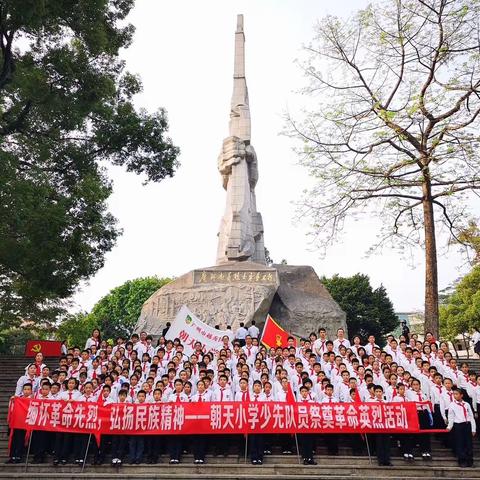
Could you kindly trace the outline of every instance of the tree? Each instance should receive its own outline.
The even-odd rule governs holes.
[[[165,111],[161,109],[152,114],[134,108],[133,97],[142,90],[139,78],[126,71],[124,62],[119,57],[119,50],[130,45],[134,29],[125,19],[134,5],[134,0],[1,0],[0,5],[0,320],[9,325],[27,319],[50,322],[62,311],[63,301],[71,295],[81,280],[87,279],[103,266],[105,253],[112,248],[120,231],[113,216],[107,210],[107,200],[113,190],[105,166],[109,163],[142,175],[146,181],[159,181],[174,174],[179,151],[167,135],[168,124]]]
[[[454,291],[449,297],[447,303],[440,306],[440,324],[442,337],[452,341],[456,336],[470,332],[473,328],[480,328],[480,265],[476,265],[468,274],[463,277],[457,285]]]
[[[359,335],[365,342],[370,334],[374,334],[377,340],[382,341],[383,337],[394,330],[399,325],[399,320],[394,311],[393,305],[389,298],[383,285],[375,289],[371,287],[369,276],[359,273],[350,277],[342,277],[335,275],[330,278],[322,277],[321,281],[335,300],[346,314],[346,318],[349,336]]]
[[[79,312],[72,314],[67,314],[63,317],[61,322],[55,332],[55,339],[62,341],[66,341],[66,343],[69,347],[77,346],[82,349],[84,348],[86,341],[91,335],[94,328],[98,328],[95,317],[85,312]]]
[[[145,277],[127,281],[120,286],[113,289],[96,303],[89,315],[93,322],[101,331],[103,338],[110,338],[114,339],[120,335],[126,337],[131,334],[140,314],[143,303],[156,291],[164,285],[170,282],[171,278]]]
[[[382,231],[376,247],[387,245],[400,248],[423,246],[425,257],[425,329],[438,335],[437,229],[442,227],[452,239],[464,228],[469,217],[468,200],[480,187],[480,165],[478,153],[478,119],[480,112],[479,2],[475,0],[390,0],[373,4],[347,21],[329,16],[318,23],[314,41],[307,47],[308,57],[304,66],[309,83],[304,92],[315,99],[314,109],[306,112],[304,121],[297,122],[289,117],[289,133],[302,141],[301,160],[318,182],[305,198],[302,212],[312,218],[313,230],[323,248],[334,241],[343,230],[346,218],[375,215],[382,221]]]

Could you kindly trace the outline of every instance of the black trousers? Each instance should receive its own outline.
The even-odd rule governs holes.
[[[260,434],[253,434],[248,436],[248,440],[250,447],[250,456],[251,460],[257,460],[263,461],[264,449],[264,435]]]
[[[301,457],[308,460],[313,459],[314,441],[314,434],[297,434],[297,438]]]
[[[129,442],[129,458],[130,462],[138,462],[142,461],[143,457],[144,451],[145,440],[143,435],[131,435]]]
[[[455,448],[455,452],[457,457],[458,463],[462,465],[473,465],[473,453],[472,434],[472,430],[470,422],[464,422],[462,423],[454,423],[452,430],[454,441]]]
[[[145,437],[145,453],[150,461],[153,463],[157,463],[162,451],[163,445],[163,437],[160,435],[149,435]]]
[[[431,453],[431,443],[430,434],[420,434],[416,436],[419,443],[421,453]],[[431,429],[430,420],[430,416],[428,410],[418,410],[418,416],[420,429]]]
[[[25,449],[25,440],[26,430],[18,429],[13,430],[11,446],[10,457],[13,458],[19,458],[23,457]]]
[[[126,436],[122,435],[112,435],[112,445],[111,449],[112,459],[117,458],[123,460],[124,456],[125,457],[128,440]]]
[[[194,435],[192,440],[193,448],[192,447],[193,451],[194,460],[205,460],[206,451],[207,447],[207,438],[209,438],[205,435]]]
[[[179,460],[181,459],[182,449],[182,440],[181,435],[172,435],[168,437],[168,450],[170,457],[170,459]]]
[[[31,449],[34,456],[34,461],[43,461],[50,450],[50,447],[52,434],[51,432],[43,431],[37,430],[39,431],[32,431]]]
[[[338,435],[334,434],[328,434],[324,436],[324,437],[327,448],[328,454],[333,455],[338,455],[339,448],[338,447]]]
[[[399,434],[397,438],[399,439],[401,452],[402,454],[406,454],[413,455],[413,451],[414,441],[413,436],[410,434]]]
[[[74,434],[74,437],[72,441],[73,445],[73,455],[75,460],[83,460],[86,454],[86,450],[88,442],[89,434]]]
[[[75,434],[67,433],[57,433],[55,437],[55,454],[54,456],[56,460],[64,461],[68,461],[68,459],[72,451],[73,444],[75,436]]]
[[[386,434],[375,434],[375,445],[376,453],[379,465],[384,465],[390,463],[390,454],[391,442],[390,435]]]

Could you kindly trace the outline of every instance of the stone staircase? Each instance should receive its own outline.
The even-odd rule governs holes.
[[[450,451],[443,448],[437,439],[432,439],[432,461],[428,462],[418,459],[408,465],[399,455],[398,449],[392,447],[392,459],[393,467],[380,467],[376,465],[376,459],[372,457],[371,462],[366,452],[360,456],[353,456],[346,440],[340,442],[339,456],[329,456],[321,439],[318,443],[316,459],[318,466],[305,466],[299,463],[296,455],[281,455],[280,451],[274,449],[273,455],[266,455],[263,466],[253,466],[245,462],[245,456],[234,454],[234,448],[227,457],[218,457],[207,455],[206,465],[193,465],[193,455],[185,454],[180,465],[169,465],[167,455],[163,454],[158,464],[124,465],[119,468],[110,467],[108,458],[103,466],[92,466],[90,456],[82,473],[81,467],[73,465],[53,467],[50,458],[43,464],[22,464],[5,464],[8,458],[7,450],[8,440],[6,420],[8,401],[14,390],[16,382],[29,360],[21,356],[5,356],[0,358],[0,405],[0,478],[57,479],[114,479],[119,480],[134,479],[213,480],[264,480],[274,478],[278,480],[345,479],[349,478],[398,480],[402,479],[431,480],[439,478],[446,479],[480,479],[480,442],[475,438],[475,448],[476,468],[460,469]],[[469,361],[473,369],[480,370],[480,360]],[[47,359],[46,364],[53,367],[57,364],[58,359]]]

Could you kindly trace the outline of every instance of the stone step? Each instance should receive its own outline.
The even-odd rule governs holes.
[[[441,478],[446,479],[475,479],[480,478],[480,468],[461,469],[457,467],[444,467],[406,466],[402,464],[391,467],[379,467],[375,465],[355,465],[345,466],[327,465],[307,466],[295,464],[286,465],[274,464],[265,464],[259,466],[232,464],[204,465],[200,466],[180,464],[176,465],[163,464],[159,465],[125,465],[117,469],[110,466],[86,466],[83,474],[78,466],[53,467],[49,465],[29,465],[26,473],[24,464],[0,466],[0,478],[37,478],[98,478],[147,478],[170,479],[178,480],[203,478],[223,480],[246,479],[268,479],[272,478],[288,480],[346,478],[355,478],[364,479],[371,478],[380,479],[384,478],[393,479],[399,478],[408,479],[420,478],[425,479]]]
[[[372,463],[376,463],[376,457],[360,456],[341,455],[333,457],[326,455],[316,455],[315,460],[319,466],[349,466],[353,465],[358,466],[367,466]],[[419,455],[413,462],[407,463],[400,455],[396,454],[392,456],[392,463],[398,466],[420,466],[424,468],[431,468],[434,461],[435,467],[457,467],[457,462],[453,455],[441,456],[435,457],[431,462],[425,462]],[[210,465],[228,464],[239,465],[245,464],[245,460],[244,456],[233,456],[229,455],[228,457],[218,457],[206,456],[206,463]],[[295,455],[288,456],[266,455],[264,458],[265,465],[294,465],[298,463],[298,457]],[[53,458],[49,456],[43,464],[35,464],[31,455],[28,460],[33,469],[42,466],[53,465]],[[193,465],[194,459],[192,455],[182,455],[182,465]],[[166,455],[162,455],[159,460],[158,465],[164,465],[169,463],[169,457]],[[0,463],[5,463],[8,459],[8,455],[0,455]],[[109,468],[111,457],[107,456],[103,465]],[[92,460],[91,454],[86,461],[89,468]],[[150,467],[148,463],[142,463],[143,466]],[[246,463],[250,463],[248,457]],[[124,462],[128,465],[128,459]],[[25,457],[22,462],[25,463]]]

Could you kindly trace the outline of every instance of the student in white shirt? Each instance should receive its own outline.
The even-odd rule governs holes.
[[[448,411],[448,422],[447,429],[452,432],[454,440],[455,449],[459,466],[463,468],[473,466],[473,451],[472,438],[476,433],[476,425],[472,410],[469,404],[463,400],[464,393],[461,389],[455,388],[453,393],[454,397],[454,401],[450,405]]]
[[[392,466],[390,459],[390,434],[375,434],[376,446],[376,453],[379,466]],[[376,403],[384,403],[384,391],[382,385],[376,385],[374,388],[374,393],[375,397],[373,399],[369,399],[369,402]]]
[[[299,444],[299,449],[301,453],[303,460],[304,465],[317,465],[313,458],[314,444],[315,436],[310,433],[305,434],[298,434],[297,436]],[[304,404],[308,409],[308,404],[314,403],[310,397],[308,388],[305,386],[301,386],[299,391],[299,395],[296,402],[303,406]]]
[[[170,457],[170,464],[179,464],[181,459],[182,447],[182,440],[181,435],[170,435],[168,438],[168,449]],[[188,402],[188,398],[183,391],[183,383],[180,379],[176,379],[174,383],[174,390],[168,398],[168,402],[173,403]]]
[[[85,346],[85,350],[90,349],[92,345],[95,345],[98,349],[100,346],[101,341],[101,337],[100,330],[96,328],[92,331],[91,337],[87,339]]]
[[[245,344],[245,339],[248,333],[247,329],[244,327],[244,323],[243,322],[239,324],[239,328],[237,330],[235,334],[235,338],[239,343],[242,348]]]
[[[351,347],[350,341],[346,338],[345,337],[345,332],[343,328],[339,328],[337,331],[337,337],[333,342],[335,352],[338,353],[339,351],[339,347],[342,345],[346,347],[347,349]]]
[[[193,438],[193,446],[194,464],[204,464],[207,444],[207,435],[196,434]],[[211,392],[206,390],[206,386],[204,380],[199,380],[196,385],[197,387],[197,393],[192,396],[191,401],[195,403],[196,402],[205,402],[211,400]]]
[[[256,323],[253,319],[251,323],[251,324],[247,331],[248,331],[248,333],[252,338],[256,338],[259,339],[260,337],[260,331],[256,325]]]
[[[36,393],[38,386],[38,379],[36,375],[37,370],[35,365],[32,364],[27,367],[27,373],[18,379],[15,391],[15,396],[20,396],[23,391],[23,386],[26,384],[31,384],[32,386],[33,393]]]

